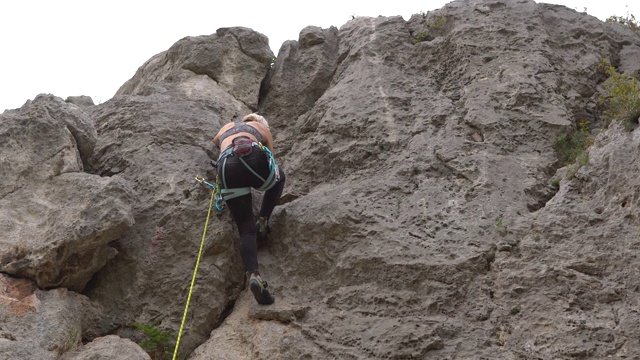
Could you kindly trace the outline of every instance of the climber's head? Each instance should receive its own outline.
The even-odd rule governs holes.
[[[252,121],[257,122],[265,126],[269,129],[269,125],[267,121],[263,116],[253,113],[252,114],[246,115],[242,120],[242,122],[250,122]]]

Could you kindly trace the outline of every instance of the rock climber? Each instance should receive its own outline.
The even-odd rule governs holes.
[[[258,241],[262,242],[266,241],[270,232],[269,219],[282,193],[285,182],[285,175],[282,169],[277,166],[272,153],[274,145],[268,122],[263,116],[254,113],[246,116],[239,122],[230,122],[223,126],[214,138],[213,142],[221,151],[217,163],[217,170],[222,197],[229,209],[238,229],[240,237],[240,252],[249,280],[249,288],[259,304],[271,304],[276,300],[268,287],[267,282],[263,280],[259,272],[257,252],[258,248]],[[265,192],[257,220],[253,212],[251,188]]]

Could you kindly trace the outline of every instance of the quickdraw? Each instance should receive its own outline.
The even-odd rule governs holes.
[[[204,178],[200,176],[196,176],[195,179],[198,182],[203,185],[211,187],[214,194],[213,194],[215,201],[215,207],[218,212],[224,211],[223,198],[221,193],[221,189],[218,176],[216,176],[216,180],[215,184],[209,182]]]

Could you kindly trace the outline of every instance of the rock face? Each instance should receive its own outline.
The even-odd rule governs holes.
[[[631,264],[637,262],[627,249],[638,242],[638,236],[624,235],[634,226],[628,220],[616,260],[608,261],[611,250],[585,239],[603,233],[597,222],[573,221],[576,203],[562,199],[581,175],[561,182],[560,191],[551,186],[558,165],[553,147],[556,138],[583,120],[595,121],[593,98],[599,85],[595,67],[604,58],[623,58],[622,49],[639,42],[637,35],[560,6],[510,1],[476,3],[457,1],[425,16],[415,15],[408,23],[398,18],[358,18],[339,28],[337,57],[329,50],[335,46],[329,31],[315,32],[322,40],[307,48],[290,41],[281,50],[262,101],[275,132],[277,150],[288,176],[286,203],[273,215],[274,240],[269,249],[260,253],[263,269],[275,288],[277,299],[274,311],[282,316],[252,317],[240,303],[205,345],[193,352],[194,359],[317,358],[465,358],[486,359],[639,356],[638,342],[636,288]],[[333,54],[323,59],[324,68],[293,83],[300,91],[288,93],[283,83],[300,69],[286,64],[316,64],[319,54]],[[591,163],[584,169],[598,169],[594,176],[607,183],[615,156],[608,155],[599,167]],[[604,197],[622,191],[631,210],[637,203],[633,189],[608,189]],[[631,154],[638,144],[614,128],[609,130],[628,140],[616,144]],[[293,309],[309,306],[306,316],[283,321]],[[601,269],[601,261],[610,270],[587,275],[576,269]],[[579,189],[573,196],[585,201],[595,193]],[[333,74],[309,88],[306,84],[321,74]],[[558,256],[556,247],[561,238],[567,249],[565,256]],[[555,230],[543,224],[557,217]],[[560,209],[545,206],[556,201],[563,203]],[[627,177],[619,183],[635,184]],[[609,231],[606,239],[618,237]]]
[[[112,334],[107,336],[98,338],[86,345],[75,349],[66,353],[60,360],[109,360],[113,359],[128,360],[151,360],[150,356],[136,344],[132,341],[128,339],[123,339]]]
[[[69,96],[65,101],[65,102],[74,104],[82,108],[87,107],[93,106],[95,105],[91,97],[83,95],[79,96]]]
[[[0,270],[5,273],[34,280],[40,288],[64,287],[81,292],[91,277],[116,255],[116,251],[107,244],[116,239],[132,225],[134,220],[131,208],[133,194],[127,183],[119,177],[105,178],[85,173],[82,160],[91,156],[96,139],[96,132],[89,118],[75,106],[71,106],[52,96],[39,96],[19,110],[0,115],[0,166],[3,176],[0,186],[0,247],[2,251]]]
[[[421,358],[509,359],[640,358],[638,230],[640,135],[615,123],[599,132],[588,152],[590,161],[569,177],[567,167],[560,167],[554,145],[560,135],[574,130],[580,122],[602,127],[596,99],[604,77],[596,70],[603,57],[631,76],[640,68],[640,35],[563,7],[524,0],[474,1],[459,0],[426,14],[416,14],[407,22],[400,17],[356,18],[337,29],[304,28],[298,40],[285,42],[273,65],[266,37],[246,28],[222,28],[212,35],[185,38],[146,62],[109,102],[81,108],[43,94],[21,109],[0,114],[0,218],[3,273],[32,280],[42,289],[29,288],[40,297],[50,297],[66,288],[77,291],[78,317],[84,346],[32,346],[25,358],[146,358],[128,338],[139,340],[130,323],[147,324],[177,337],[201,240],[204,246],[178,356],[190,359],[398,359]],[[210,141],[221,125],[257,110],[268,119],[275,137],[275,157],[288,175],[285,192],[271,220],[272,241],[258,253],[262,272],[277,295],[274,306],[258,306],[246,288],[235,228],[227,211],[213,214],[204,236],[211,191],[194,181],[195,175],[214,176],[209,162],[217,156]],[[2,327],[8,354],[19,354],[39,335],[27,332],[5,305]],[[4,298],[0,305],[29,299],[23,295]],[[115,348],[129,348],[127,355],[113,353]]]
[[[187,37],[179,41],[168,50],[151,58],[136,72],[135,76],[124,84],[115,95],[147,95],[158,92],[162,93],[169,84],[176,85],[191,99],[198,98],[219,98],[223,100],[230,95],[234,97],[229,102],[240,102],[252,109],[256,109],[260,84],[269,68],[273,55],[268,46],[268,39],[263,35],[247,28],[236,27],[218,29],[216,33],[209,36]],[[200,87],[207,87],[206,92]]]
[[[83,313],[90,308],[89,301],[86,297],[62,288],[49,291],[38,290],[33,282],[25,279],[16,279],[0,273],[0,317],[2,324],[0,331],[0,359],[40,359],[45,360],[58,359],[60,355],[72,348],[81,340],[82,332]]]

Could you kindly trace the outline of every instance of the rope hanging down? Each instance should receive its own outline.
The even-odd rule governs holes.
[[[177,355],[182,333],[186,319],[191,298],[202,253],[204,246],[206,234],[211,213],[214,202],[214,198],[216,197],[216,191],[212,191],[209,207],[206,220],[201,242],[190,286],[182,320],[172,360],[175,360]]]

